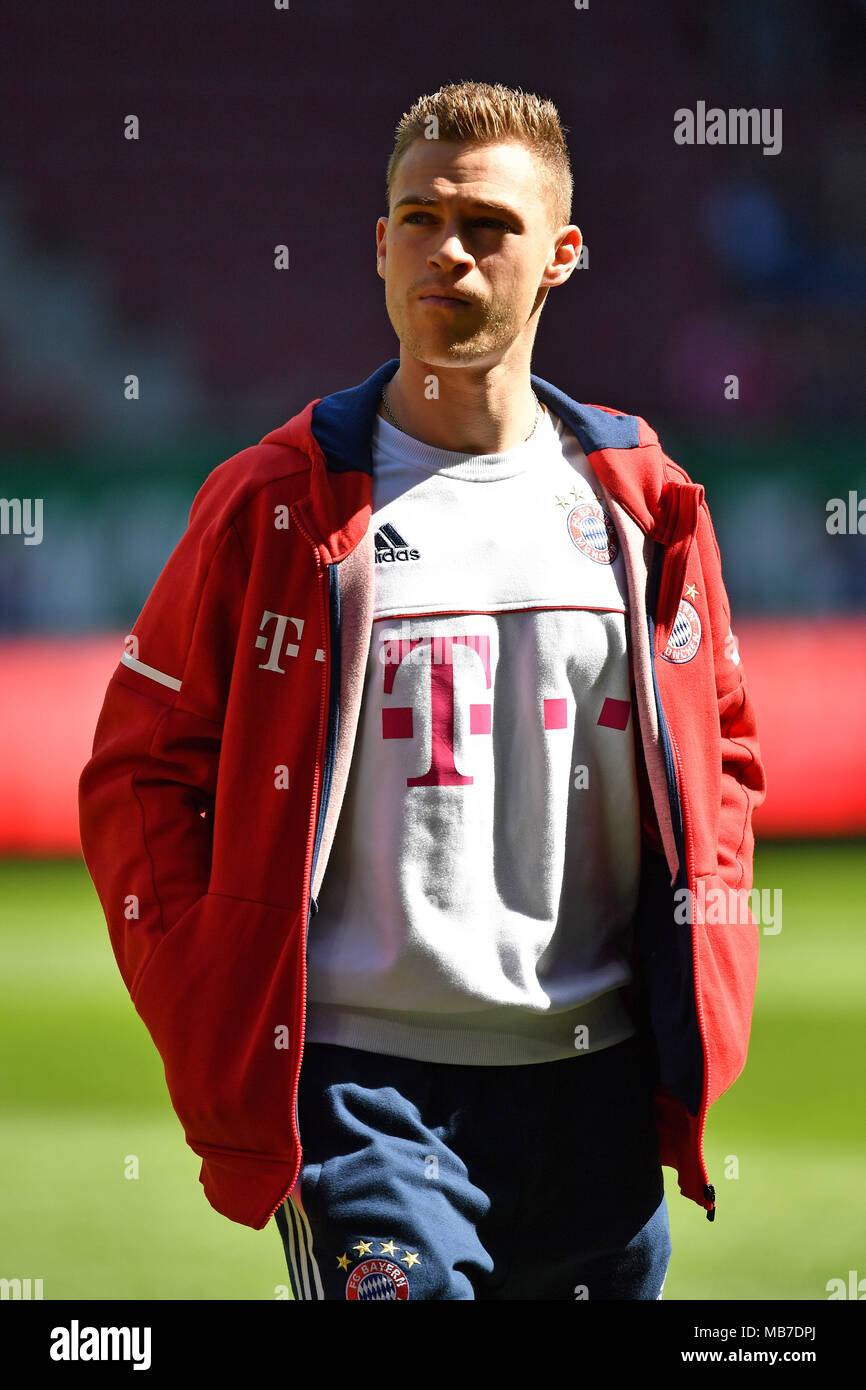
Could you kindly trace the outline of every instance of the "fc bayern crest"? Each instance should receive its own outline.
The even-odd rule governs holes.
[[[397,1264],[389,1260],[372,1258],[360,1263],[351,1273],[346,1286],[346,1299],[356,1301],[409,1300],[409,1282],[407,1276]]]
[[[583,555],[600,564],[612,564],[618,552],[618,545],[616,535],[612,524],[598,502],[583,502],[572,508],[567,517],[568,532],[573,542]]]
[[[689,662],[695,655],[701,642],[702,630],[699,615],[691,603],[682,598],[679,605],[678,611],[668,643],[662,655],[666,660],[678,664]]]

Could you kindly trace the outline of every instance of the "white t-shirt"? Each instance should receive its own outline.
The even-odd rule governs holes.
[[[636,1031],[621,994],[632,978],[631,949],[640,864],[640,827],[626,624],[627,590],[616,535],[594,492],[598,483],[575,435],[547,410],[529,440],[504,454],[472,456],[425,445],[376,416],[373,435],[373,516],[376,550],[374,622],[355,749],[341,813],[308,935],[308,1039],[431,1061],[495,1065],[553,1060],[610,1046]]]

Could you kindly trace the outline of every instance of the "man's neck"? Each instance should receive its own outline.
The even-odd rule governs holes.
[[[531,435],[538,419],[538,406],[532,391],[528,361],[518,370],[512,367],[481,372],[465,368],[437,368],[402,355],[399,369],[383,389],[391,415],[380,405],[380,416],[410,436],[434,447],[449,451],[480,455],[504,453],[520,445]],[[430,378],[435,378],[437,394],[431,395]]]

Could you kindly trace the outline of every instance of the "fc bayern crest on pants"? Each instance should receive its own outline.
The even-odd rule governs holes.
[[[363,1261],[350,1274],[346,1287],[346,1299],[356,1301],[409,1300],[409,1281],[403,1270],[391,1260],[374,1258]]]
[[[682,598],[679,605],[678,612],[666,647],[662,655],[664,659],[677,664],[689,662],[695,655],[701,642],[702,630],[699,615],[691,603]]]
[[[601,507],[597,502],[583,502],[572,508],[567,517],[567,530],[574,544],[585,556],[598,563],[611,565],[618,552],[618,545],[613,525]]]

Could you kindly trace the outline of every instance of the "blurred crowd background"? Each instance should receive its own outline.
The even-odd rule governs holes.
[[[839,614],[866,609],[866,573],[859,538],[827,535],[827,500],[866,488],[863,373],[866,294],[866,6],[862,0],[726,0],[725,5],[621,0],[614,4],[442,4],[427,16],[400,2],[240,6],[233,0],[191,5],[41,2],[6,16],[0,47],[0,477],[3,495],[44,498],[42,545],[0,536],[0,632],[70,634],[129,628],[186,521],[193,495],[209,471],[317,397],[360,381],[397,350],[373,256],[375,219],[386,211],[383,177],[397,119],[420,93],[465,77],[524,86],[554,99],[567,129],[575,176],[574,216],[589,249],[588,267],[547,299],[533,369],[577,398],[645,416],[670,454],[707,488],[735,614]],[[782,148],[676,145],[673,112],[701,101],[721,107],[782,108]],[[275,245],[289,246],[290,269],[274,270]],[[126,375],[140,377],[140,400],[124,398]],[[128,114],[140,121],[138,140],[123,138]],[[740,398],[726,399],[724,380],[736,374]]]

